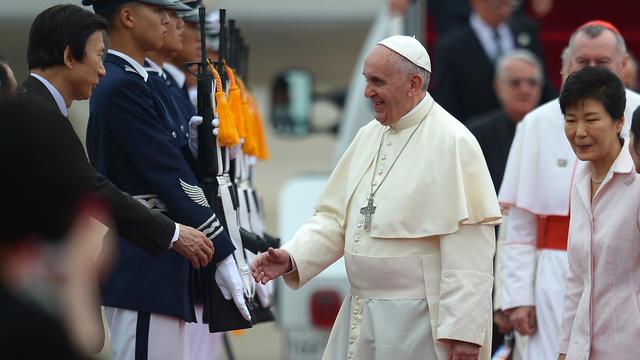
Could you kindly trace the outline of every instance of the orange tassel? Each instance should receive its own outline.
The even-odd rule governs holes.
[[[235,124],[234,113],[229,108],[225,93],[222,87],[222,82],[220,76],[213,66],[209,63],[209,68],[215,79],[216,85],[215,95],[216,105],[216,111],[219,121],[218,136],[218,140],[221,146],[229,147],[240,143],[240,139]]]
[[[264,124],[260,115],[257,105],[253,96],[250,96],[250,102],[255,121],[255,126],[257,131],[258,137],[258,158],[263,161],[268,159],[270,157],[270,153],[267,145],[265,133]]]
[[[229,86],[229,107],[233,112],[235,116],[235,123],[238,134],[241,138],[246,138],[246,121],[243,116],[241,108],[242,108],[242,102],[240,89],[239,89],[235,74],[231,68],[225,63],[224,67],[227,74],[227,77],[230,81]]]
[[[254,136],[256,149],[254,155],[261,160],[265,160],[269,158],[269,153],[266,141],[265,133],[261,117],[256,103],[250,91],[247,90],[242,80],[238,79],[237,81],[242,94],[243,94],[243,108],[245,116],[245,122],[248,123],[251,121],[251,126]]]
[[[245,131],[244,141],[242,147],[243,152],[248,155],[256,156],[258,152],[258,148],[256,136],[256,131],[252,120],[252,116],[243,109],[243,105],[245,97],[245,90],[241,79],[236,78],[231,68],[227,67],[228,76],[233,78],[232,82],[238,90],[238,97],[235,103],[236,104],[236,114],[241,114],[244,125]]]

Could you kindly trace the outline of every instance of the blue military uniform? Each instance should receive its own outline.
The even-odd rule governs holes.
[[[153,92],[160,100],[162,105],[165,109],[167,115],[173,126],[172,136],[178,138],[181,146],[187,145],[189,135],[188,131],[189,127],[189,121],[192,116],[196,115],[195,109],[189,102],[189,107],[185,107],[176,96],[177,91],[183,92],[178,87],[174,79],[166,72],[159,68],[157,64],[149,62],[148,58],[145,62],[145,70],[147,70],[149,77],[147,82]]]
[[[180,112],[186,115],[187,123],[187,132],[188,130],[188,120],[192,116],[196,115],[196,109],[194,105],[190,101],[188,93],[185,88],[181,87],[174,78],[168,71],[163,72],[166,76],[166,81],[168,89],[178,108]]]
[[[120,188],[155,210],[164,212],[175,221],[199,229],[214,242],[215,252],[213,261],[218,262],[234,252],[234,246],[207,201],[189,165],[193,159],[183,138],[174,134],[176,128],[161,101],[153,92],[146,80],[147,74],[140,66],[126,56],[110,50],[104,62],[107,74],[94,91],[90,104],[90,114],[87,133],[87,149],[90,158],[95,167]],[[103,302],[105,306],[173,316],[189,321],[196,321],[188,282],[190,263],[176,252],[168,251],[157,257],[150,256],[140,248],[123,239],[119,239],[118,259],[115,268],[103,287]]]

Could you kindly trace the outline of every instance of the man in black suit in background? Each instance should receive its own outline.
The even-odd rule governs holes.
[[[122,236],[156,257],[169,248],[176,251],[189,260],[195,268],[203,267],[211,261],[213,253],[213,243],[199,231],[188,226],[176,223],[160,213],[153,211],[116,187],[95,170],[90,164],[86,156],[85,150],[67,118],[67,110],[74,100],[88,99],[101,78],[106,73],[101,59],[106,52],[103,37],[103,33],[107,26],[106,20],[75,5],[57,5],[46,10],[36,17],[30,31],[27,53],[28,64],[31,74],[22,85],[25,91],[25,101],[35,106],[48,108],[48,117],[41,119],[52,123],[49,136],[56,137],[73,145],[73,160],[82,170],[81,175],[90,178],[95,191],[103,197],[112,211],[115,225]],[[42,31],[42,28],[57,28],[56,32]]]
[[[499,108],[499,103],[493,88],[493,83],[495,64],[500,57],[522,47],[532,52],[542,59],[542,53],[538,38],[538,27],[534,22],[523,17],[511,17],[512,0],[469,0],[472,11],[469,23],[441,39],[436,48],[436,61],[434,65],[439,69],[435,73],[433,96],[444,108],[461,121],[466,124],[471,117]],[[550,100],[555,95],[555,91],[547,85],[543,90],[542,100]]]

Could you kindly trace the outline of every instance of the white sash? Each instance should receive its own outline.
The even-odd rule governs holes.
[[[247,263],[244,256],[244,251],[238,225],[238,218],[232,202],[231,191],[233,191],[233,187],[228,174],[225,174],[217,177],[219,188],[218,189],[225,215],[227,229],[235,247],[234,256],[235,256],[239,271],[243,279],[245,296],[252,298],[255,293],[255,283],[252,278],[250,268]]]

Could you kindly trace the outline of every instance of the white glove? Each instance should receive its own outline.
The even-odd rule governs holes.
[[[197,157],[198,149],[198,126],[202,124],[203,120],[202,116],[192,116],[189,122],[189,139],[188,146],[194,157]],[[219,119],[215,117],[212,121],[213,132],[212,130],[213,135],[218,136]]]
[[[230,160],[231,160],[235,159],[238,155],[241,149],[241,143],[239,143],[228,148],[228,151]]]
[[[226,300],[229,300],[233,298],[234,303],[244,318],[249,321],[252,320],[244,299],[243,284],[241,276],[238,270],[237,265],[232,255],[230,255],[218,264],[215,275],[215,280],[223,295]]]
[[[273,282],[268,282],[266,285],[259,282],[256,285],[256,293],[262,307],[267,309],[271,304],[271,300],[273,293]]]

